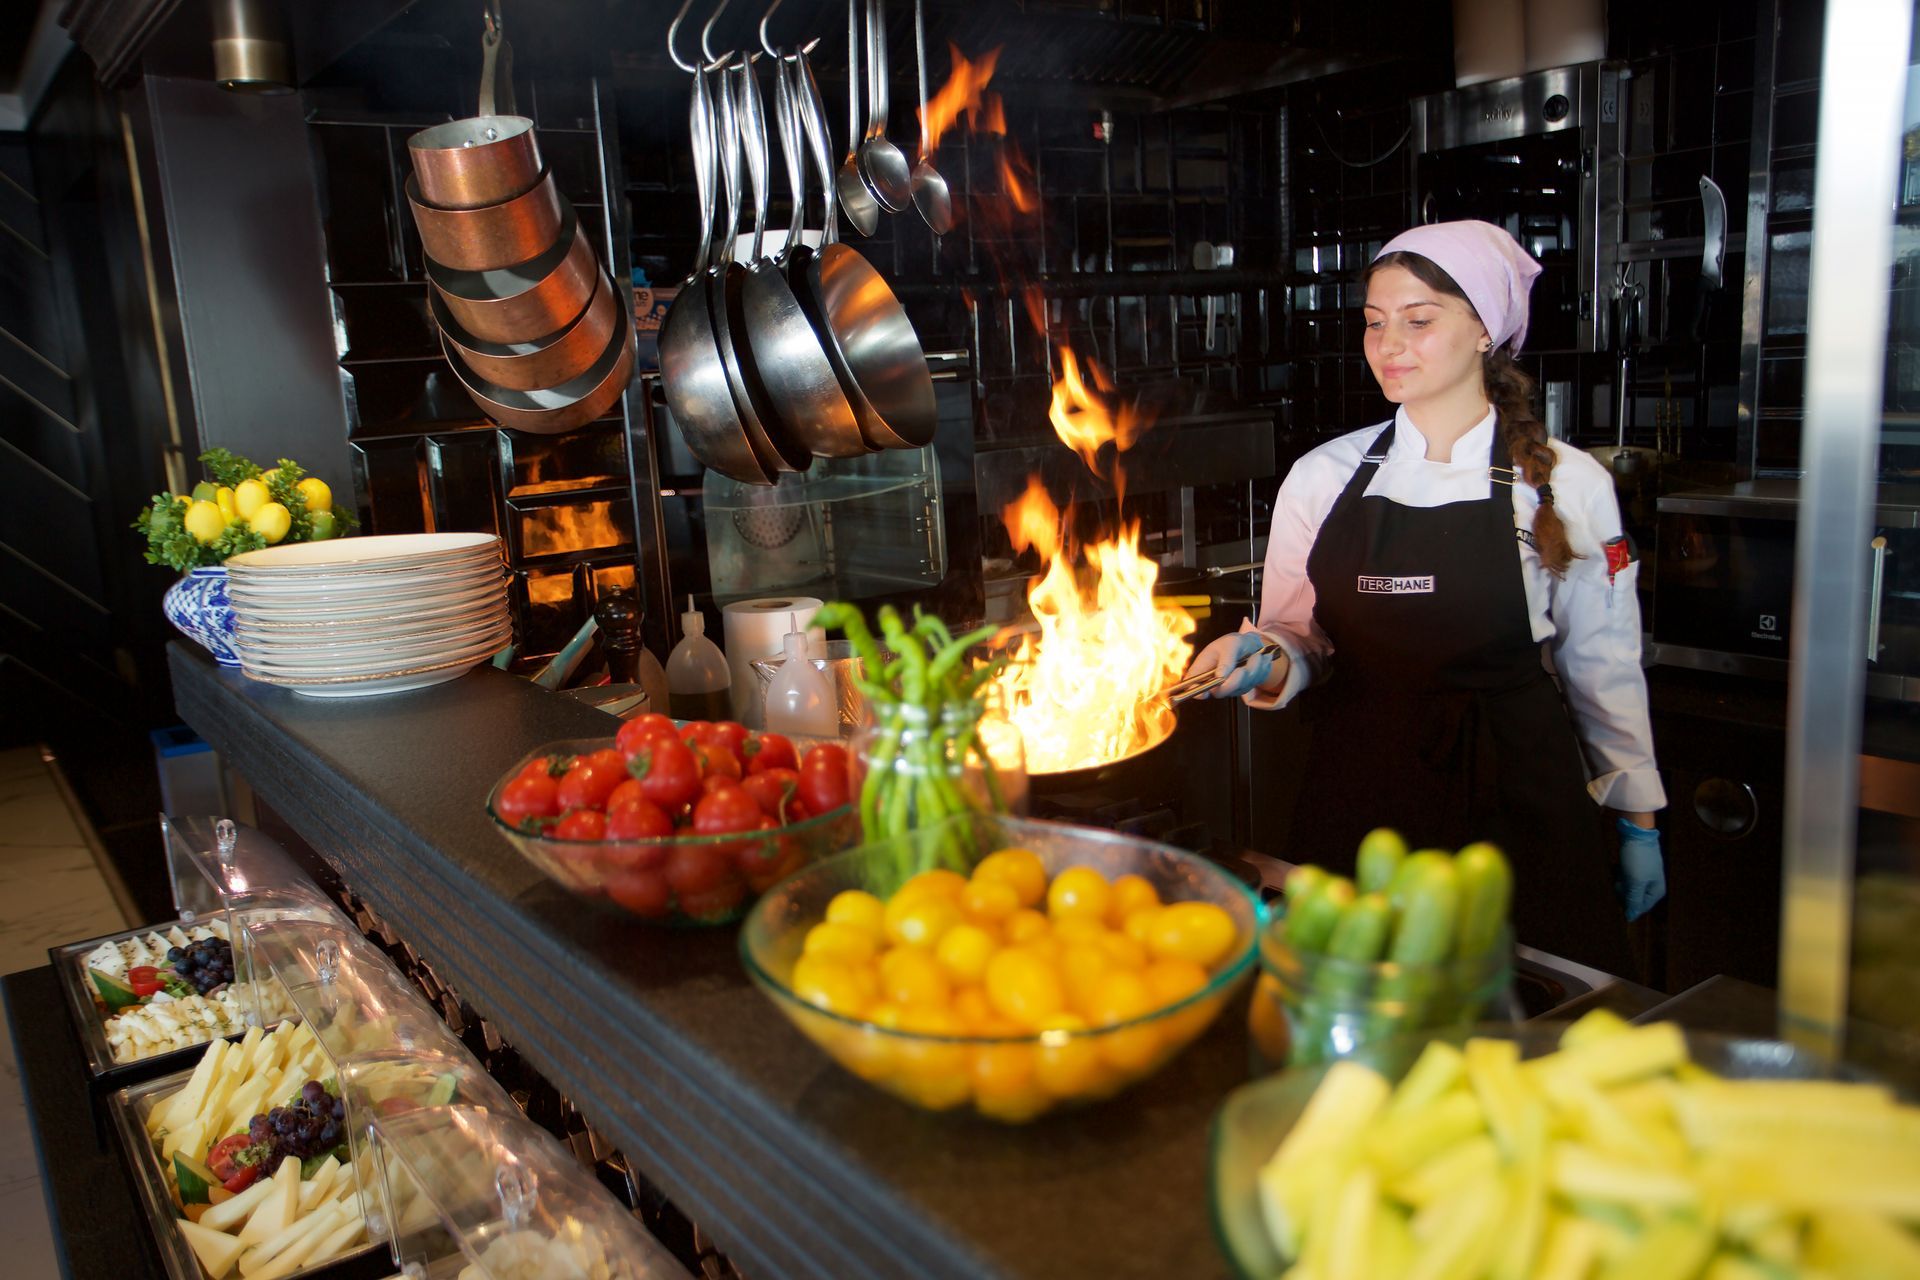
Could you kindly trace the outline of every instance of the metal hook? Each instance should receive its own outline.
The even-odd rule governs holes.
[[[719,61],[719,56],[713,52],[710,42],[711,34],[715,25],[730,4],[732,0],[721,0],[701,30],[701,48],[709,62]]]
[[[691,7],[692,0],[682,0],[679,10],[671,22],[667,32],[667,46],[671,60],[681,69],[690,74],[696,74],[697,68],[692,64],[682,59],[677,51],[676,42],[678,32]]]
[[[780,56],[768,39],[768,26],[771,18],[784,2],[784,0],[772,0],[759,23],[758,30],[759,41],[763,49],[769,57],[776,57]]]

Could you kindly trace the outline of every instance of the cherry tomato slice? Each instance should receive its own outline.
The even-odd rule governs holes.
[[[127,979],[129,988],[138,996],[149,996],[161,990],[163,985],[157,968],[153,966],[135,966],[128,970]]]

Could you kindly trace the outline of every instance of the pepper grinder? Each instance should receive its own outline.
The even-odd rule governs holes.
[[[636,597],[629,590],[607,592],[596,605],[595,616],[604,648],[609,683],[620,685],[638,685],[647,695],[648,709],[659,711],[668,705],[669,693],[664,671],[657,659],[644,646],[641,639],[642,611]]]

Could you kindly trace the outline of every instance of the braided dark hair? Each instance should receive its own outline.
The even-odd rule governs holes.
[[[1503,346],[1482,353],[1482,377],[1487,398],[1496,411],[1498,424],[1515,469],[1540,495],[1532,530],[1541,562],[1552,574],[1563,577],[1575,557],[1563,522],[1556,509],[1550,482],[1556,459],[1544,425],[1533,408],[1535,382]],[[1464,301],[1472,312],[1471,303],[1456,282],[1426,256],[1396,251],[1376,259],[1362,274],[1363,287],[1376,271],[1389,267],[1401,267],[1431,288]]]

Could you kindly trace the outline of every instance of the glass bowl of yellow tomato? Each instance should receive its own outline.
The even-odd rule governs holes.
[[[1105,1099],[1153,1074],[1207,1029],[1252,969],[1265,911],[1259,900],[1222,866],[1178,848],[1109,831],[996,815],[964,814],[927,828],[826,858],[787,878],[758,900],[741,930],[740,949],[751,978],[803,1033],[851,1073],[924,1110],[969,1110],[1002,1123],[1025,1123],[1058,1108]]]

